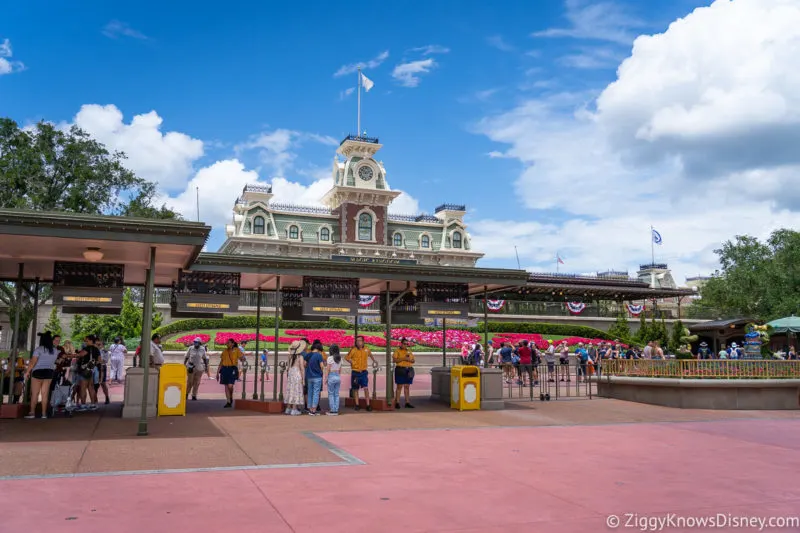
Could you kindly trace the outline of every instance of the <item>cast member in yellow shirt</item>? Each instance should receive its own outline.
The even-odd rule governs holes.
[[[367,360],[371,359],[374,365],[377,363],[370,350],[365,345],[364,336],[358,336],[355,340],[355,347],[350,350],[345,359],[351,366],[351,388],[356,390],[356,399],[355,411],[360,410],[358,395],[358,389],[363,390],[368,412],[372,410],[369,397],[369,375],[367,365]]]
[[[400,392],[402,387],[404,392],[406,408],[415,408],[410,402],[410,387],[413,382],[415,372],[413,366],[415,362],[415,358],[409,347],[409,343],[406,338],[402,338],[400,347],[393,353],[393,360],[395,364],[394,378],[396,386],[395,399],[395,409],[400,409]]]

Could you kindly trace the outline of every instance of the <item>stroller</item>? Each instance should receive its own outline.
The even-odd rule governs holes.
[[[55,384],[51,392],[50,399],[50,403],[52,414],[61,413],[68,417],[72,418],[76,405],[72,399],[74,386],[62,373],[54,382]]]

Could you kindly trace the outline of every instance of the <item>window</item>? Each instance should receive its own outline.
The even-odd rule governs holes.
[[[452,235],[452,247],[458,249],[462,248],[462,236],[460,232],[454,232]]]
[[[245,235],[246,234],[252,234],[251,223],[249,220],[245,222],[243,231]]]
[[[361,213],[358,219],[358,240],[365,241],[373,241],[373,227],[372,216],[367,213]]]
[[[265,234],[265,220],[262,216],[258,216],[254,218],[253,231],[254,234]]]
[[[293,225],[289,227],[289,239],[293,239],[295,240],[299,239],[299,230],[298,226],[294,225]]]
[[[396,247],[402,247],[403,243],[403,239],[401,234],[396,232],[393,236],[393,245]]]
[[[421,248],[427,249],[430,248],[430,237],[427,235],[423,235],[421,238]]]
[[[329,241],[330,239],[330,231],[327,227],[323,227],[320,231],[320,240],[323,241]]]

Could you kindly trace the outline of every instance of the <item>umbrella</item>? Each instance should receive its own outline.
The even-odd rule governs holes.
[[[773,333],[800,333],[800,317],[792,316],[774,320],[766,324],[773,329]]]

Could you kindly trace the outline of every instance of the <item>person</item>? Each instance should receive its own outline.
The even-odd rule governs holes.
[[[725,344],[721,344],[720,350],[718,354],[718,358],[721,359],[728,359],[728,351]]]
[[[469,358],[472,351],[468,342],[464,341],[462,344],[461,352],[462,364],[467,365],[465,364],[469,364]]]
[[[500,360],[503,370],[505,384],[511,383],[513,379],[513,364],[512,360],[513,354],[513,350],[509,343],[502,343],[499,352]]]
[[[711,351],[706,341],[702,341],[699,346],[697,355],[698,359],[703,360],[711,359]]]
[[[376,360],[369,349],[365,345],[364,337],[359,335],[355,341],[355,346],[350,350],[345,359],[351,366],[351,387],[356,390],[356,396],[355,411],[360,410],[358,391],[363,390],[367,411],[372,411],[369,396],[369,375],[367,367],[367,360],[371,359],[373,364],[377,364]]]
[[[329,351],[329,355],[327,361],[327,380],[328,390],[329,410],[327,415],[334,416],[338,416],[339,412],[340,398],[341,376],[342,359],[339,346],[336,344],[331,344]]]
[[[309,361],[315,346],[318,346],[323,363],[326,363],[327,359],[327,355],[322,347],[322,343],[318,338],[309,344],[308,339],[304,338],[304,340],[309,347],[307,351],[303,352],[304,361],[306,365],[306,372],[308,372],[308,367]],[[309,382],[306,378],[304,388],[304,414],[308,414],[311,410],[307,407],[309,400]],[[321,398],[322,382],[322,376],[320,376],[320,396]]]
[[[556,357],[555,350],[555,346],[552,340],[548,340],[548,346],[545,353],[545,359],[547,366],[548,382],[555,382],[554,376],[555,374],[555,361]]]
[[[110,359],[110,355],[109,351],[105,349],[103,340],[98,339],[96,345],[100,353],[100,358],[94,372],[94,385],[95,395],[102,388],[105,399],[105,404],[110,404],[109,391],[107,382],[108,372],[108,368]]]
[[[109,349],[110,357],[110,378],[113,383],[122,383],[124,379],[124,365],[125,357],[127,354],[127,349],[120,336],[115,337],[112,345]]]
[[[305,376],[308,390],[307,409],[310,416],[319,416],[319,406],[322,383],[326,361],[323,357],[324,350],[321,341],[315,340],[312,344],[311,349],[307,354],[306,361]]]
[[[217,371],[217,379],[219,383],[225,386],[226,403],[223,408],[231,408],[233,404],[233,397],[234,387],[239,375],[239,362],[246,359],[235,340],[229,338],[225,347],[220,356],[220,362]]]
[[[645,359],[652,359],[653,357],[654,345],[653,341],[649,341],[644,348],[643,352],[642,353],[642,358]]]
[[[659,360],[664,360],[665,358],[663,349],[661,347],[659,342],[655,341],[652,344],[652,358]]]
[[[585,348],[583,342],[579,343],[576,352],[577,357],[578,355],[578,365],[577,369],[578,377],[577,379],[580,383],[581,379],[586,380],[588,376],[588,363],[590,358],[589,353]]]
[[[486,361],[485,366],[490,367],[495,364],[495,349],[493,344],[493,340],[489,340],[487,344],[486,357]]]
[[[565,375],[567,383],[571,381],[570,371],[569,366],[570,366],[569,357],[569,348],[566,341],[562,341],[560,349],[560,355],[559,359],[561,375],[560,381],[562,382],[565,381]]]
[[[76,374],[79,385],[78,402],[78,410],[97,410],[97,391],[94,386],[95,370],[101,358],[100,352],[95,344],[98,341],[96,335],[87,335],[84,340],[84,347],[77,353]],[[86,402],[88,392],[89,404]]]
[[[394,379],[396,387],[394,409],[400,409],[400,393],[402,387],[405,397],[405,408],[415,408],[410,402],[410,387],[413,383],[415,372],[413,366],[415,362],[414,356],[410,349],[408,340],[402,337],[400,341],[401,345],[393,354],[393,360],[395,364],[394,375]]]
[[[266,381],[270,381],[270,376],[269,357],[270,353],[268,349],[264,348],[261,354],[261,361],[263,372],[264,377]]]
[[[483,367],[483,354],[482,347],[480,343],[475,343],[471,356],[471,364],[476,366]]]
[[[184,360],[184,364],[187,368],[187,375],[186,398],[188,399],[190,392],[193,401],[197,401],[197,396],[203,373],[210,377],[210,371],[206,351],[202,344],[202,340],[198,337],[193,340],[193,344],[187,350]]]
[[[533,354],[528,344],[528,340],[522,340],[521,345],[518,350],[519,362],[519,377],[518,384],[525,386],[526,383],[533,384]]]
[[[29,413],[25,418],[34,420],[36,407],[41,396],[42,419],[47,419],[47,415],[49,403],[50,384],[54,376],[56,360],[59,352],[54,346],[52,334],[46,331],[41,333],[39,346],[33,352],[30,363],[25,373],[25,379],[30,378],[31,395]]]
[[[741,351],[736,342],[732,342],[729,352],[729,358],[732,359],[739,359],[741,355]]]
[[[790,345],[789,348],[787,356],[787,360],[797,360],[798,356],[794,345]]]
[[[161,338],[159,334],[153,334],[151,338],[150,355],[150,366],[159,369],[164,364],[165,360],[161,347]]]
[[[303,404],[303,392],[304,360],[302,354],[305,350],[307,345],[304,340],[298,340],[291,343],[289,347],[289,355],[287,380],[285,401],[287,405],[285,414],[293,416],[297,416],[301,414],[300,408]]]

